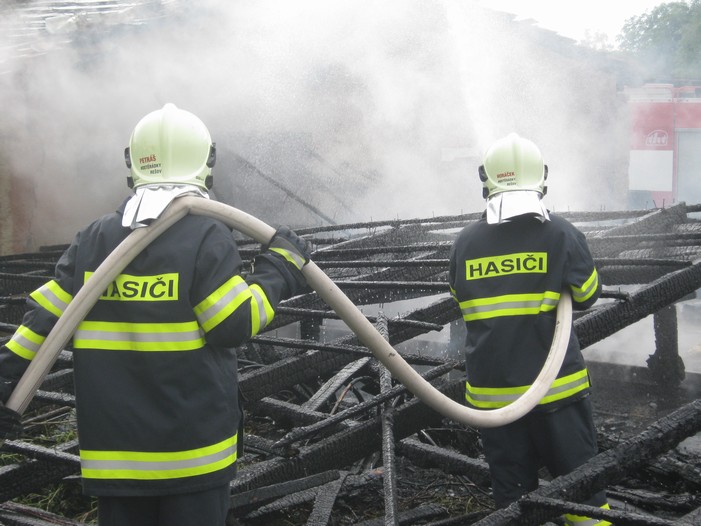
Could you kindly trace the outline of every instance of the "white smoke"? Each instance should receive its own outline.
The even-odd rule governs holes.
[[[476,212],[484,208],[476,172],[483,147],[513,130],[539,143],[550,169],[548,203],[554,210],[619,208],[615,174],[619,125],[615,80],[582,56],[572,43],[467,2],[431,0],[342,1],[302,0],[134,2],[110,14],[49,19],[33,43],[37,57],[1,55],[0,95],[5,114],[0,125],[0,136],[10,168],[0,176],[30,181],[37,190],[26,205],[34,211],[26,249],[68,241],[75,231],[96,216],[111,211],[127,194],[122,153],[134,124],[144,115],[169,101],[200,116],[210,129],[220,152],[215,178],[235,205],[272,223],[304,224],[319,220],[252,172],[244,174],[232,159],[239,155],[338,223]],[[143,17],[143,24],[133,25],[134,9]]]

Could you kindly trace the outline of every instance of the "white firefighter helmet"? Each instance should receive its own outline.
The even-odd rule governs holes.
[[[173,103],[167,103],[160,109],[149,113],[139,121],[133,131],[128,146],[125,150],[125,161],[131,172],[128,181],[129,187],[136,188],[145,185],[157,184],[194,185],[206,190],[212,186],[211,170],[216,160],[216,149],[207,128],[199,118],[190,112],[177,108]]]
[[[546,192],[545,181],[547,177],[547,167],[544,163],[540,149],[531,141],[521,137],[515,133],[511,133],[505,137],[494,142],[487,151],[482,164],[479,168],[479,175],[483,185],[483,198],[490,198],[501,192],[520,191],[534,191],[539,193],[541,198]]]

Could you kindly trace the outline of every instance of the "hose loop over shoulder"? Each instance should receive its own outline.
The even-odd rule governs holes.
[[[547,358],[540,373],[528,391],[510,405],[494,410],[478,410],[470,408],[447,397],[419,375],[384,338],[349,299],[312,260],[301,269],[308,283],[395,377],[423,402],[448,418],[475,427],[498,427],[514,421],[528,413],[543,398],[559,372],[569,340],[572,317],[571,296],[563,290],[557,310],[557,319],[553,341]],[[272,227],[252,216],[222,203],[200,198],[186,196],[173,201],[163,215],[148,227],[135,230],[109,255],[75,297],[49,335],[10,397],[6,406],[21,414],[29,404],[44,378],[71,337],[77,326],[92,308],[101,294],[137,254],[173,224],[189,213],[214,218],[263,244],[267,244],[276,232]]]

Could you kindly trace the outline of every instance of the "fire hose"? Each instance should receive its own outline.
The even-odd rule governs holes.
[[[553,341],[541,371],[530,388],[511,404],[495,410],[476,410],[459,403],[446,396],[419,375],[385,339],[340,289],[312,260],[301,269],[308,284],[338,315],[382,364],[421,401],[446,417],[458,422],[477,427],[498,427],[514,421],[528,413],[543,398],[559,372],[569,340],[572,316],[571,297],[567,291],[562,292],[558,306]],[[159,218],[146,227],[136,229],[116,247],[74,297],[44,342],[15,388],[6,406],[20,414],[24,412],[38,389],[77,327],[109,285],[140,252],[167,229],[187,214],[207,216],[218,220],[263,244],[268,243],[276,231],[272,227],[252,216],[228,205],[200,197],[184,196],[173,201]]]

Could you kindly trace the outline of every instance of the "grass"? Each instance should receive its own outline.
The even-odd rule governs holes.
[[[12,500],[23,510],[27,507],[62,517],[89,524],[97,524],[96,502],[93,498],[83,495],[78,478],[69,478],[63,480],[32,491]],[[53,410],[42,408],[42,412],[35,415],[26,414],[24,420],[24,432],[22,436],[22,442],[48,448],[57,448],[63,444],[76,440],[77,434],[74,410],[64,407]],[[0,455],[0,465],[4,466],[23,463],[27,461],[24,455],[3,451]]]

